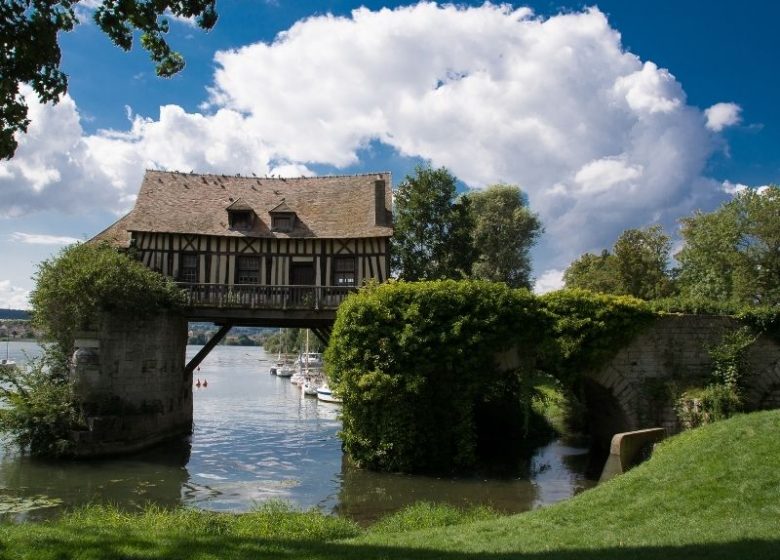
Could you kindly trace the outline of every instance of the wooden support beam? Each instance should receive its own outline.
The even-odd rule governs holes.
[[[310,327],[310,329],[315,335],[323,344],[327,346],[331,332],[331,327]]]
[[[189,377],[215,346],[220,343],[233,326],[233,322],[226,322],[213,336],[204,346],[190,361],[186,366],[184,372],[185,380]]]

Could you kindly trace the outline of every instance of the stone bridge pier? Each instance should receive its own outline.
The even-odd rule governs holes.
[[[618,353],[601,369],[586,374],[583,385],[591,430],[595,443],[608,447],[612,434],[652,427],[664,427],[671,434],[681,429],[674,411],[672,393],[691,387],[702,387],[712,382],[711,374],[713,366],[708,350],[721,343],[723,336],[744,326],[739,320],[723,316],[685,315],[667,315],[659,318]],[[780,345],[762,334],[746,352],[750,375],[745,380],[745,403],[747,410],[755,410],[780,407]]]
[[[73,434],[77,455],[88,456],[109,455],[133,452],[173,437],[191,434],[193,421],[192,374],[185,372],[185,357],[187,338],[187,319],[178,314],[159,314],[143,319],[107,314],[101,315],[93,331],[81,333],[77,336],[71,369],[71,379],[87,428]]]

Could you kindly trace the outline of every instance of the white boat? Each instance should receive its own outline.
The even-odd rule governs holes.
[[[285,349],[283,345],[284,338],[283,337],[283,329],[280,328],[279,334],[280,336],[280,343],[276,366],[271,368],[271,373],[276,375],[279,377],[290,378],[295,372],[295,368],[290,356],[285,353]]]
[[[13,360],[7,358],[5,359],[0,359],[0,370],[4,369],[8,369],[12,368],[16,366],[16,362]]]
[[[291,383],[295,384],[296,385],[301,385],[304,383],[305,379],[304,373],[298,368],[295,372],[290,378]]]
[[[269,373],[272,375],[278,375],[278,372],[284,364],[282,357],[282,330],[280,327],[279,332],[279,349],[276,364],[270,368]]]
[[[323,359],[321,353],[313,352],[304,352],[299,355],[298,362],[301,366],[312,368],[321,368],[323,365]]]
[[[334,395],[327,382],[316,389],[317,396],[320,401],[335,403],[341,403],[342,401],[340,397]]]
[[[294,373],[294,368],[290,364],[286,362],[282,362],[282,364],[276,368],[276,375],[279,377],[291,377]]]
[[[305,395],[312,396],[317,396],[317,382],[313,379],[307,379],[302,386],[302,390]]]
[[[0,359],[0,370],[14,368],[17,363],[9,358],[9,341],[7,337],[6,344],[6,359]]]

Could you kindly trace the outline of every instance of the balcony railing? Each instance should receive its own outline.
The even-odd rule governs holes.
[[[210,284],[177,283],[185,292],[187,305],[191,307],[206,307],[252,309],[285,309],[328,310],[335,309],[349,293],[356,290],[351,287],[315,286],[293,285]]]

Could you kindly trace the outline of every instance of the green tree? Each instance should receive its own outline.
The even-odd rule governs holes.
[[[564,273],[565,287],[570,288],[580,288],[605,293],[620,295],[628,295],[647,300],[670,296],[675,289],[668,263],[671,249],[671,241],[659,224],[643,229],[628,229],[623,232],[614,245],[612,252],[605,250],[598,256],[591,253],[586,253],[572,263]]]
[[[477,278],[494,281],[504,282],[511,287],[531,288],[531,266],[529,252],[543,230],[539,217],[528,209],[525,196],[518,186],[497,184],[480,191],[474,191],[462,196],[463,202],[468,202],[473,219],[473,237],[474,247],[477,257],[473,269],[473,275]]]
[[[29,124],[28,109],[21,91],[21,84],[29,84],[42,102],[56,102],[67,90],[67,77],[60,68],[59,33],[71,31],[78,22],[76,9],[79,4],[87,4],[81,0],[4,0],[0,5],[0,90],[0,157],[8,159],[13,156],[17,146],[16,134],[25,132]],[[94,20],[99,28],[119,47],[127,51],[132,47],[135,32],[139,32],[142,47],[150,54],[159,76],[168,77],[180,71],[185,66],[181,54],[172,50],[164,37],[169,31],[168,15],[192,18],[201,29],[211,29],[216,22],[215,0],[103,0],[94,12]]]
[[[619,277],[625,294],[647,300],[668,296],[673,290],[668,263],[671,249],[671,242],[670,237],[666,235],[660,225],[655,225],[644,229],[631,229],[624,231],[615,243],[613,251],[616,260]]]
[[[392,268],[402,279],[414,281],[426,279],[461,278],[470,275],[474,259],[474,250],[471,240],[472,222],[468,199],[456,199],[456,179],[446,168],[432,169],[428,166],[418,166],[412,176],[408,176],[399,184],[395,194],[394,209],[395,234],[391,241]]]
[[[619,276],[616,259],[607,249],[600,254],[586,253],[571,263],[564,273],[564,279],[565,287],[571,289],[585,289],[596,293],[618,294],[623,293]]]
[[[771,186],[759,192],[749,189],[741,192],[714,212],[708,213],[697,212],[681,220],[681,229],[685,244],[682,250],[675,256],[681,265],[679,281],[682,293],[689,296],[746,303],[759,303],[773,305],[780,303],[780,209],[780,186]]]

